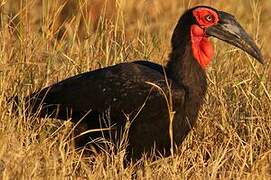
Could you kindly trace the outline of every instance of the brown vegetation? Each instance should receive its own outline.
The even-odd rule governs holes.
[[[129,179],[135,167],[131,166],[124,168],[122,164],[123,152],[121,151],[116,155],[103,153],[87,158],[73,148],[70,138],[72,127],[69,122],[64,123],[50,119],[39,119],[34,116],[28,118],[23,112],[23,104],[19,114],[15,115],[10,111],[12,102],[8,102],[8,98],[17,95],[23,97],[36,90],[72,75],[110,65],[135,59],[150,59],[162,65],[167,59],[172,31],[179,17],[186,8],[197,5],[200,1],[160,0],[108,0],[108,5],[104,8],[105,1],[70,1],[65,4],[63,0],[22,0],[18,1],[10,0],[1,0],[0,26],[0,124],[0,178],[7,179],[35,179],[39,178],[58,179],[71,178],[108,179]],[[154,162],[144,159],[143,167],[137,171],[137,177],[143,179],[237,179],[271,179],[271,108],[270,63],[271,35],[270,4],[267,0],[247,1],[215,1],[205,0],[200,2],[234,14],[261,47],[267,63],[263,66],[257,65],[244,53],[219,41],[214,41],[216,52],[212,65],[208,69],[209,90],[197,124],[174,157],[164,158]]]

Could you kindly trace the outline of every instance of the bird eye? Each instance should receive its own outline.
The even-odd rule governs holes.
[[[205,18],[208,22],[212,22],[213,20],[213,16],[211,15],[206,15]]]

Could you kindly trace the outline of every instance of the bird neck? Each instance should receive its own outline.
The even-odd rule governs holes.
[[[189,131],[191,127],[193,127],[196,121],[200,107],[204,99],[206,92],[207,88],[207,84],[206,75],[204,70],[197,60],[193,57],[192,47],[186,44],[185,48],[176,49],[171,53],[169,61],[167,65],[167,74],[168,78],[172,79],[177,85],[184,88],[185,92],[184,117],[189,118],[188,121],[189,123],[185,125]],[[177,122],[182,124],[184,122]]]
[[[187,43],[184,43],[183,46],[178,46],[183,48],[173,48],[169,61],[167,65],[167,73],[168,77],[172,79],[178,84],[183,87],[188,91],[191,96],[197,96],[204,97],[206,92],[207,86],[206,75],[205,71],[199,63],[194,57],[193,52],[191,45],[191,41],[187,41]]]
[[[208,66],[213,56],[214,52],[214,50],[211,42],[210,42],[203,29],[197,25],[193,24],[190,29],[191,42],[192,51],[195,58],[202,67],[204,70]]]

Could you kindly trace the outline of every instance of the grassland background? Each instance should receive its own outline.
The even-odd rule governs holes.
[[[271,179],[271,71],[270,67],[271,31],[271,0],[214,1],[208,0],[199,1],[175,0],[110,0],[105,10],[103,10],[104,0],[74,1],[69,8],[64,6],[64,0],[0,0],[0,149],[0,179],[66,179],[70,178],[79,179],[129,179],[135,167],[131,166],[124,168],[122,164],[123,152],[113,155],[102,153],[88,159],[83,157],[79,151],[75,151],[68,137],[72,129],[72,124],[68,122],[64,123],[51,119],[43,120],[33,117],[26,116],[22,111],[17,117],[11,112],[12,102],[7,101],[8,97],[16,95],[23,97],[36,90],[76,74],[122,62],[127,62],[137,59],[149,59],[158,63],[165,64],[170,50],[170,40],[173,29],[179,17],[186,9],[195,5],[210,5],[214,7],[234,14],[240,22],[256,41],[262,49],[266,62],[264,66],[258,64],[246,54],[235,48],[217,40],[213,39],[216,51],[216,55],[207,71],[208,75],[209,89],[196,126],[188,136],[174,157],[163,158],[155,162],[151,162],[145,159],[143,167],[137,171],[138,179]]]

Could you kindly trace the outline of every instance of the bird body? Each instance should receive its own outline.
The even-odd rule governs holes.
[[[128,141],[134,152],[130,156],[136,159],[140,158],[141,154],[147,150],[149,151],[156,143],[156,149],[160,152],[164,151],[168,153],[170,148],[169,122],[169,109],[166,98],[161,91],[162,89],[168,96],[170,92],[173,100],[173,110],[177,119],[184,119],[186,112],[188,117],[192,116],[195,121],[199,106],[195,107],[195,102],[191,101],[185,105],[185,98],[194,98],[186,95],[186,90],[182,85],[175,82],[169,77],[165,79],[168,74],[165,68],[165,75],[162,66],[146,61],[138,61],[130,63],[124,63],[109,67],[85,73],[69,78],[32,95],[30,99],[36,102],[37,107],[33,112],[37,111],[38,107],[42,104],[42,108],[38,115],[41,117],[49,116],[65,120],[71,118],[72,122],[76,123],[83,118],[81,123],[87,127],[86,130],[112,127],[117,133],[121,132],[125,126],[128,116],[131,121],[134,119],[130,126]],[[183,139],[194,123],[183,121],[173,121],[174,142],[178,144]],[[83,137],[77,139],[77,146],[83,146],[87,142],[95,139],[101,137],[104,132],[92,132]],[[99,121],[99,117],[108,110],[110,115],[104,123]],[[197,94],[201,99],[197,99],[200,105],[207,87],[205,83],[205,86],[201,93]],[[156,88],[154,85],[158,85],[160,89]],[[93,84],[98,86],[93,88]],[[189,114],[189,108],[192,115]]]
[[[169,155],[171,147],[176,145],[180,145],[195,123],[207,89],[207,83],[205,69],[210,62],[213,54],[213,48],[207,37],[212,35],[236,46],[244,50],[260,61],[262,61],[262,57],[258,48],[231,15],[205,6],[199,6],[186,11],[177,24],[172,37],[172,51],[169,57],[169,61],[165,67],[148,61],[137,61],[129,63],[123,63],[81,74],[67,79],[32,94],[26,100],[31,107],[27,112],[34,113],[38,112],[40,118],[48,116],[66,120],[70,118],[72,122],[81,124],[82,129],[78,128],[74,129],[80,134],[85,130],[96,129],[101,129],[112,127],[110,133],[100,131],[91,132],[78,138],[76,143],[79,147],[84,145],[88,142],[103,136],[107,139],[114,137],[120,141],[120,135],[128,121],[130,122],[130,127],[128,131],[128,136],[127,159],[139,159],[143,153],[149,153],[154,150],[165,155]],[[232,29],[226,29],[232,26],[241,31],[233,35]],[[169,117],[174,114],[172,121]]]

